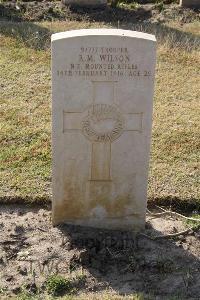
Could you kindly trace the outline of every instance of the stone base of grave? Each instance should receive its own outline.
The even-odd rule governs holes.
[[[200,0],[180,0],[180,6],[188,8],[200,8]]]
[[[122,217],[116,217],[104,219],[99,218],[99,219],[92,218],[72,220],[66,220],[66,218],[62,221],[59,215],[59,221],[54,215],[53,220],[53,225],[55,226],[61,224],[66,224],[83,226],[103,229],[118,230],[131,231],[135,231],[135,232],[143,230],[145,227],[145,216],[143,215],[132,215],[134,216]]]
[[[63,2],[65,5],[69,5],[73,7],[93,7],[91,8],[105,7],[107,4],[107,0],[63,0]]]

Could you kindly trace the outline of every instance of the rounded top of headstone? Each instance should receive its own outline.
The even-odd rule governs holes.
[[[156,40],[155,36],[153,35],[142,32],[136,31],[127,30],[117,29],[108,29],[103,28],[99,29],[89,29],[73,30],[52,34],[51,39],[52,42],[57,40],[75,37],[88,36],[114,36],[125,37],[129,37],[147,40],[155,42]]]

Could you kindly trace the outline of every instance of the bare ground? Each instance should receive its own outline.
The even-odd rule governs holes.
[[[50,274],[57,273],[69,278],[73,282],[75,294],[103,291],[108,288],[115,293],[129,295],[135,292],[141,292],[147,295],[152,295],[157,299],[168,299],[172,296],[178,296],[182,299],[200,299],[200,231],[194,232],[185,236],[181,235],[173,239],[162,238],[157,240],[152,240],[142,235],[135,235],[130,232],[111,231],[68,225],[64,225],[52,228],[50,208],[46,208],[17,205],[0,205],[0,271],[1,280],[0,287],[6,299],[11,296],[20,292],[20,288],[24,287],[34,293],[38,290],[45,293],[45,285],[46,279]],[[163,236],[169,233],[185,230],[186,226],[181,220],[166,218],[152,218],[148,217],[144,234],[152,236]]]
[[[193,22],[200,19],[199,10],[195,9],[189,9],[181,7],[177,4],[161,4],[161,5],[153,3],[145,4],[141,4],[132,9],[127,6],[123,7],[124,6],[113,7],[109,5],[104,8],[87,8],[66,6],[62,1],[50,1],[46,0],[40,1],[20,1],[16,0],[8,1],[3,0],[0,4],[0,20],[6,20],[18,22],[23,21],[52,21],[59,20],[93,22],[107,22],[112,23],[131,22],[133,23],[140,22],[163,23],[178,19],[181,24]]]

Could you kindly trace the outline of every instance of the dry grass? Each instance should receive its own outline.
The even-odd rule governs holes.
[[[174,49],[169,49],[164,46],[159,48],[159,54],[157,66],[156,87],[155,91],[154,114],[152,149],[151,174],[149,182],[149,196],[152,198],[157,198],[176,197],[181,200],[199,202],[199,197],[198,181],[199,175],[199,154],[200,146],[199,142],[200,126],[199,117],[200,111],[199,102],[200,96],[199,91],[198,70],[200,62],[197,52],[187,52]]]
[[[2,72],[1,87],[1,111],[3,119],[1,133],[1,180],[1,197],[6,196],[10,196],[15,197],[20,196],[24,197],[27,195],[32,197],[50,193],[50,163],[51,159],[50,154],[50,76],[49,53],[41,51],[37,51],[23,47],[16,47],[15,41],[10,38],[2,38],[1,43],[1,68]]]
[[[1,201],[21,199],[31,201],[50,199],[51,193],[51,162],[50,139],[51,131],[50,58],[49,39],[51,31],[63,31],[68,29],[98,27],[104,26],[108,27],[111,25],[71,22],[61,22],[33,24],[21,23],[16,24],[4,22],[0,24],[1,38],[0,42],[1,54],[0,58],[1,76],[1,112],[2,116],[1,129],[1,192],[0,197]],[[180,30],[174,29],[143,26],[142,30],[156,32],[158,37],[158,54],[155,93],[153,133],[149,185],[149,199],[163,202],[177,198],[179,203],[193,203],[199,207],[200,203],[198,185],[198,163],[200,146],[199,141],[200,126],[199,117],[200,112],[199,103],[199,87],[198,74],[200,63],[199,54],[197,50],[199,43],[199,38],[188,33],[197,33],[198,24],[197,22]],[[123,24],[124,29],[132,26]]]
[[[196,21],[191,23],[182,23],[182,24],[179,22],[175,21],[171,21],[170,23],[170,27],[180,30],[180,31],[189,33],[199,35],[200,31],[200,22]]]

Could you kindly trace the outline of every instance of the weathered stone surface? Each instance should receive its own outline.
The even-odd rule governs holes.
[[[52,112],[53,131],[52,136],[53,162],[53,224],[64,222],[98,227],[120,229],[138,229],[144,227],[145,220],[148,168],[152,119],[152,108],[155,59],[156,54],[155,45],[155,37],[144,33],[112,29],[89,29],[64,32],[52,35],[52,95],[53,99]]]
[[[107,4],[107,0],[63,0],[63,3],[67,5],[83,7],[105,7]]]
[[[191,8],[189,7],[194,8],[200,8],[200,0],[180,0],[180,6],[186,7]]]

